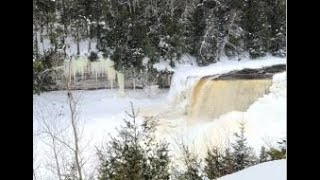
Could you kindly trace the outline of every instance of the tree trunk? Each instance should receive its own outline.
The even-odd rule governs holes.
[[[80,55],[80,37],[79,26],[77,23],[77,29],[76,27],[77,35],[76,39],[77,43],[77,55]]]
[[[101,39],[100,28],[100,26],[98,22],[97,29],[97,45],[96,45],[98,50],[102,49],[101,48],[101,41],[100,43]]]
[[[88,53],[92,52],[91,51],[91,38],[89,38],[88,41]]]
[[[36,58],[40,57],[39,56],[38,41],[38,31],[36,23],[35,25],[35,44]]]
[[[136,82],[135,71],[133,71],[133,88],[135,91],[136,87]]]
[[[57,173],[59,180],[62,180],[61,172],[60,171],[60,167],[59,163],[58,156],[57,152],[56,147],[55,137],[51,134],[52,146],[54,154],[54,158],[55,160]]]
[[[80,55],[80,41],[78,37],[77,40],[77,55]]]
[[[229,44],[229,33],[231,30],[231,29],[234,24],[234,23],[237,13],[235,10],[232,14],[231,22],[230,23],[228,27],[227,34],[226,34],[218,45],[218,49],[217,54],[215,60],[216,62],[220,60],[220,58],[226,55],[225,52],[225,47],[228,42]]]
[[[74,142],[74,151],[75,163],[79,177],[79,180],[82,180],[82,170],[80,160],[79,144],[79,140],[78,129],[77,130],[78,125],[76,117],[77,103],[74,98],[70,88],[70,82],[71,81],[67,82],[67,92],[69,104],[69,108],[71,113],[71,123],[73,132]],[[70,77],[71,73],[69,73],[69,75]]]

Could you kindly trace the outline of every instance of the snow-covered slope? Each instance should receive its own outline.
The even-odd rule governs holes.
[[[219,178],[218,180],[286,180],[286,160],[274,160],[276,161],[272,161],[259,164],[248,168],[238,172]]]

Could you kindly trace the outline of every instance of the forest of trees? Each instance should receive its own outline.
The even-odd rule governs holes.
[[[140,72],[142,65],[142,59],[148,56],[150,68],[161,59],[169,60],[172,67],[182,54],[189,54],[195,57],[199,65],[205,65],[216,62],[223,56],[235,57],[243,53],[249,53],[251,58],[261,57],[268,53],[277,56],[286,56],[286,0],[280,0],[33,0],[33,49],[34,59],[39,59],[44,53],[39,51],[40,43],[45,39],[50,40],[51,48],[49,52],[53,53],[66,48],[65,39],[72,37],[77,47],[77,54],[80,54],[80,40],[87,40],[89,44],[89,52],[91,47],[90,43],[95,41],[97,50],[110,57],[115,63],[116,69],[124,71],[128,70]]]

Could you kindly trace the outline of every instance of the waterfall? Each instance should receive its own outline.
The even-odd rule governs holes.
[[[267,93],[270,86],[271,86],[272,82],[271,78],[263,79],[244,79],[222,80],[217,80],[205,78],[201,78],[196,84],[192,91],[192,96],[188,98],[189,104],[187,107],[187,113],[189,118],[194,120],[199,119],[214,119],[219,117],[219,116],[232,111],[246,111],[249,107],[252,104],[260,97]]]

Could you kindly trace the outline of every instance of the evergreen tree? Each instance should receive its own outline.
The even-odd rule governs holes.
[[[240,128],[240,133],[236,133],[234,134],[235,138],[236,138],[235,143],[232,144],[233,153],[233,157],[235,165],[235,170],[238,171],[250,166],[254,164],[255,162],[254,153],[253,155],[252,148],[247,145],[247,140],[244,134],[245,132],[245,124],[244,122],[240,122],[239,126]]]
[[[270,148],[267,152],[267,153],[269,156],[271,160],[285,159],[286,157],[286,140],[283,140],[279,142],[278,141],[279,147],[270,147]]]
[[[159,32],[158,37],[159,35],[159,40],[157,48],[159,49],[160,56],[163,60],[167,60],[169,61],[171,66],[174,66],[174,62],[182,55],[183,51],[183,46],[182,41],[183,43],[182,31],[183,27],[181,23],[181,21],[179,21],[181,14],[176,14],[172,9],[172,8],[176,9],[174,4],[172,5],[170,1],[159,1],[159,16],[160,16],[157,22],[159,26],[158,28]]]
[[[268,155],[265,147],[263,146],[262,145],[260,152],[259,159],[259,163],[265,162],[268,161]]]
[[[269,42],[269,52],[277,56],[285,56],[286,54],[286,1],[284,0],[265,0],[265,8],[264,8],[267,20],[269,23],[270,38],[268,42]]]
[[[216,147],[215,147],[211,149],[211,150],[207,152],[207,157],[206,155],[205,162],[206,164],[205,169],[204,169],[206,174],[209,179],[215,179],[224,175],[224,167],[225,169],[223,162],[224,164],[223,159],[224,158],[223,155],[218,151],[220,150]]]
[[[40,54],[44,55],[41,49],[46,49],[55,52],[62,50],[66,51],[66,37],[72,38],[77,46],[77,54],[81,54],[80,42],[84,40],[88,41],[88,52],[92,52],[91,41],[97,40],[97,49],[103,53],[104,57],[111,57],[117,70],[126,73],[126,77],[133,78],[141,77],[148,71],[154,71],[153,64],[163,60],[167,61],[173,67],[182,55],[187,53],[195,57],[199,65],[206,65],[219,61],[221,57],[235,57],[244,52],[248,52],[251,58],[261,57],[269,53],[276,56],[286,56],[286,2],[282,0],[249,0],[243,1],[221,0],[187,0],[183,1],[175,0],[152,1],[146,0],[55,0],[33,0],[33,49],[35,58],[39,59]],[[150,58],[146,67],[141,64],[144,57]],[[49,47],[45,40],[50,40]]]
[[[131,180],[152,179],[162,180],[169,179],[169,172],[168,174],[169,167],[168,144],[164,142],[160,143],[155,142],[154,135],[155,125],[155,121],[151,119],[147,120],[140,127],[137,122],[137,112],[133,109],[133,105],[131,103],[131,113],[126,113],[131,120],[124,120],[125,125],[119,132],[118,136],[112,138],[107,147],[107,152],[99,152],[101,163],[99,171],[99,180],[118,180],[127,179]]]
[[[144,166],[144,179],[165,180],[166,180],[170,179],[169,168],[170,159],[168,153],[168,146],[169,144],[163,141],[159,143],[155,139],[155,135],[156,125],[157,125],[154,118],[150,117],[151,118],[146,119],[144,123],[142,125],[142,129],[144,133],[143,141],[144,143],[144,155],[145,153],[143,168]]]
[[[182,144],[181,146],[182,150],[182,162],[184,166],[185,170],[182,172],[175,172],[175,179],[182,180],[199,180],[203,179],[201,164],[201,160],[199,159],[197,155],[191,152],[188,146],[183,143]]]
[[[235,172],[235,163],[233,157],[233,155],[230,148],[227,148],[225,151],[223,158],[223,163],[222,161],[223,167],[223,175],[231,174],[231,173]]]
[[[38,59],[34,59],[33,64],[33,94],[39,94],[44,91],[50,90],[52,85],[54,85],[55,84],[53,80],[51,75],[52,69],[52,57],[54,54],[55,53],[51,51],[47,51],[46,53],[45,51],[45,55],[40,55]]]

